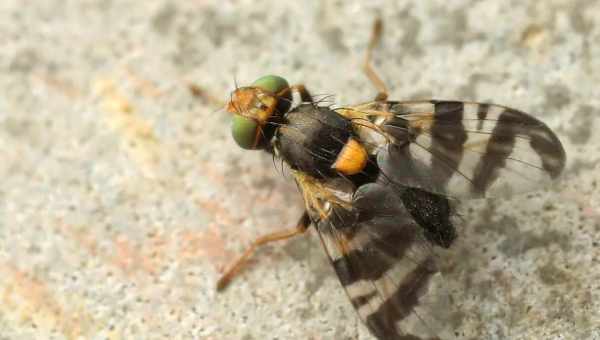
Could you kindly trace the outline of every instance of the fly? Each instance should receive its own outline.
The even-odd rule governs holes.
[[[255,250],[264,244],[302,234],[312,225],[316,229],[338,277],[358,315],[373,335],[379,339],[447,339],[456,336],[443,330],[450,321],[447,313],[440,313],[440,301],[444,298],[441,259],[445,251],[453,249],[462,237],[455,207],[455,200],[496,196],[533,189],[546,180],[558,178],[565,165],[565,152],[557,136],[541,121],[519,110],[495,104],[445,100],[389,101],[387,88],[371,66],[371,55],[381,36],[382,22],[377,20],[366,54],[363,70],[378,91],[374,101],[336,109],[316,102],[304,85],[290,85],[283,77],[272,75],[261,77],[249,86],[234,89],[226,109],[233,114],[232,135],[237,144],[244,149],[265,151],[281,159],[289,166],[305,203],[305,210],[293,229],[274,233],[258,238],[219,280],[217,287],[221,291],[239,271]],[[294,94],[302,100],[294,104]]]

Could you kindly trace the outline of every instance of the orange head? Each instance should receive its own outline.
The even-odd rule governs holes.
[[[238,88],[232,93],[231,98],[226,107],[227,112],[233,113],[232,131],[232,135],[237,144],[244,149],[263,149],[267,147],[276,127],[277,123],[290,108],[292,99],[289,85],[285,79],[281,77],[273,75],[268,75],[258,79],[250,86]]]

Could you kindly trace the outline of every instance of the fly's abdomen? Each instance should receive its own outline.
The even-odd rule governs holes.
[[[294,169],[299,170],[319,178],[335,177],[339,174],[352,175],[359,173],[366,165],[368,157],[367,152],[358,139],[354,136],[351,121],[326,107],[318,107],[311,104],[303,104],[285,115],[285,124],[278,129],[275,141],[275,146],[279,156]]]

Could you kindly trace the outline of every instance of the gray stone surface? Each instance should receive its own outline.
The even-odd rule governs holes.
[[[435,98],[493,101],[531,112],[557,131],[570,157],[563,180],[549,189],[505,200],[472,203],[465,213],[466,228],[488,247],[469,259],[485,273],[468,273],[468,284],[452,286],[483,293],[494,320],[483,320],[458,310],[458,318],[489,339],[600,339],[600,194],[600,139],[599,130],[600,38],[599,1],[390,1],[354,2],[331,1],[281,2],[271,1],[4,1],[0,2],[0,232],[0,339],[370,339],[340,288],[315,234],[264,248],[240,278],[224,294],[216,294],[213,287],[222,269],[257,235],[291,225],[301,210],[302,202],[288,176],[282,176],[269,156],[240,150],[229,137],[229,116],[220,108],[237,81],[243,85],[266,73],[282,74],[292,82],[307,84],[314,93],[334,95],[338,105],[369,101],[375,93],[359,68],[374,16],[381,15],[386,25],[382,46],[377,50],[376,64],[390,88],[392,99]],[[193,97],[187,89],[192,82],[206,90],[202,98]]]

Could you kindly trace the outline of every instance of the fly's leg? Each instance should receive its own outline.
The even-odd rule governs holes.
[[[372,54],[374,49],[378,44],[381,39],[383,29],[383,25],[382,20],[378,18],[374,23],[372,33],[366,53],[365,59],[363,65],[363,70],[378,92],[375,98],[375,101],[385,101],[388,97],[388,91],[386,86],[382,80],[377,74],[374,69],[372,65]]]
[[[243,268],[249,259],[256,251],[259,247],[269,243],[290,238],[304,233],[310,225],[311,222],[307,212],[304,212],[300,218],[295,228],[290,230],[285,230],[272,233],[263,236],[256,239],[246,250],[226,271],[217,282],[217,291],[222,291]]]
[[[278,98],[283,96],[289,92],[297,92],[300,96],[302,102],[307,103],[312,103],[313,99],[309,92],[303,84],[296,84],[284,89],[278,93],[277,94]]]
[[[305,86],[301,84],[297,84],[292,86],[291,87],[292,90],[298,92],[301,98],[302,102],[308,102],[312,103],[313,99],[309,92],[305,87]]]

